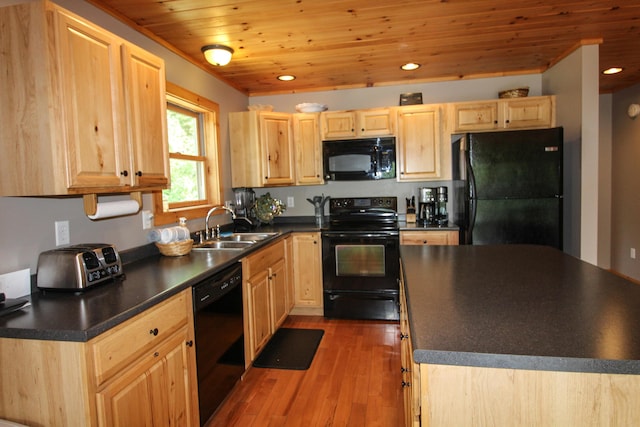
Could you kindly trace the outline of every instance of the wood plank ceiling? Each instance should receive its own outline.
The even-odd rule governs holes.
[[[374,86],[403,83],[441,81],[542,72],[582,44],[600,43],[600,71],[613,66],[624,67],[623,72],[612,76],[600,75],[600,93],[611,93],[640,82],[640,0],[323,0],[87,0],[146,34],[240,90],[250,95],[260,95]],[[222,68],[207,64],[200,50],[206,44],[224,44],[236,50],[230,63]],[[408,61],[423,65],[415,71],[401,71],[400,66]],[[283,74],[295,74],[296,80],[281,83],[276,77]]]

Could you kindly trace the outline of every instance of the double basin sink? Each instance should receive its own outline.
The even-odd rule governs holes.
[[[240,251],[247,249],[261,241],[278,235],[280,233],[272,232],[259,233],[249,232],[244,233],[233,233],[228,235],[224,235],[210,240],[207,240],[202,243],[194,244],[192,250],[197,251],[226,250]]]

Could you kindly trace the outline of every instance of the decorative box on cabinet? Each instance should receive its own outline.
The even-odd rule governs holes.
[[[441,150],[443,139],[441,132],[441,105],[417,105],[416,106],[402,107],[398,108],[398,131],[396,157],[398,173],[397,181],[418,181],[436,179],[442,179]]]
[[[322,135],[323,140],[347,138],[361,138],[394,135],[396,122],[394,109],[390,108],[380,108],[378,109],[340,111],[329,111],[321,113]]]
[[[284,321],[289,313],[288,298],[288,290],[285,241],[283,239],[243,259],[242,264],[245,301],[245,359],[248,366],[257,356],[271,337]]]
[[[548,128],[555,126],[555,96],[542,96],[538,97],[530,97],[456,103],[450,104],[454,132],[484,131],[506,129]]]
[[[167,188],[168,180],[168,153],[166,129],[165,70],[162,60],[50,2],[39,0],[0,8],[0,24],[7,32],[0,40],[0,50],[7,52],[20,52],[7,59],[0,75],[0,87],[6,102],[0,103],[0,113],[5,123],[0,130],[0,145],[4,154],[0,159],[0,196],[38,196],[122,192],[134,190]]]
[[[231,148],[232,174],[232,187],[259,187],[294,184],[293,160],[294,156],[290,114],[260,111],[248,111],[229,113],[229,125]]]

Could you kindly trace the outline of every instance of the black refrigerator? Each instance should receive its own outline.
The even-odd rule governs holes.
[[[563,129],[559,127],[548,129],[509,131],[465,134],[452,143],[452,170],[453,174],[452,199],[453,220],[460,228],[460,243],[477,245],[492,244],[535,244],[546,245],[562,249],[563,170]]]

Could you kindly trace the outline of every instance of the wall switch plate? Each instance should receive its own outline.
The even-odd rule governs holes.
[[[141,212],[142,216],[142,224],[143,230],[146,230],[152,228],[154,215],[151,211],[147,210],[144,210]]]
[[[31,293],[30,269],[29,268],[0,275],[0,292],[4,293],[6,298],[13,299],[28,295]]]
[[[634,248],[630,248],[630,258],[632,259],[636,259],[636,249]]]
[[[69,221],[55,221],[55,234],[56,246],[67,245],[70,243],[70,236]]]
[[[286,204],[288,208],[293,208],[295,205],[294,201],[294,197],[292,196],[288,196],[287,198],[287,202]]]

